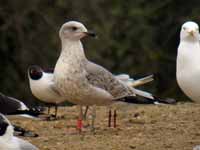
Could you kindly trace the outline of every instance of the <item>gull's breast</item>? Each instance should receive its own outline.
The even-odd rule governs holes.
[[[176,67],[176,75],[177,81],[179,86],[185,94],[193,100],[199,102],[200,102],[200,49],[199,44],[197,44],[186,42],[181,42],[178,48],[177,62]]]
[[[177,74],[177,81],[179,86],[184,93],[193,100],[197,102],[200,102],[200,69],[196,70],[189,70],[191,71],[184,69],[186,70],[179,71]]]

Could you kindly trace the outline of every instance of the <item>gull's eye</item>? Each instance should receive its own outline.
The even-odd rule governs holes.
[[[77,27],[72,27],[72,29],[71,27],[72,31],[76,31],[77,29]]]
[[[32,74],[36,74],[37,72],[37,71],[33,69],[29,72]]]
[[[183,27],[183,30],[186,30],[186,27]]]

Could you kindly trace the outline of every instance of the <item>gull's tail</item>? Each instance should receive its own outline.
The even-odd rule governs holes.
[[[147,76],[143,78],[135,80],[131,82],[130,83],[131,86],[134,87],[140,86],[144,84],[148,83],[154,80],[153,76],[154,77],[153,75],[148,75],[150,76]]]
[[[121,101],[129,103],[140,104],[161,104],[159,103],[166,104],[176,104],[177,101],[176,100],[171,98],[167,98],[163,99],[153,95],[150,93],[143,91],[135,89],[134,90],[134,91],[136,95],[134,96],[129,96],[117,99],[117,101]]]
[[[115,75],[116,78],[124,83],[129,86],[134,87],[140,86],[150,82],[154,80],[153,76],[154,77],[155,76],[151,75],[135,80],[132,78],[127,74],[118,74],[120,75]]]

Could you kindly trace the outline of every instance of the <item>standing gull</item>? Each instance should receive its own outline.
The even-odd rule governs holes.
[[[0,150],[38,150],[38,148],[37,148],[33,145],[28,142],[17,137],[13,136],[13,127],[6,117],[2,114],[0,114]]]
[[[67,101],[65,97],[60,96],[56,91],[51,88],[51,87],[53,83],[53,74],[54,70],[53,68],[43,69],[40,66],[36,65],[30,65],[28,69],[28,76],[30,88],[33,95],[40,100],[44,102],[50,106],[50,105],[55,106],[55,112],[54,116],[57,117],[57,110],[58,104],[63,103],[61,102]],[[135,80],[128,75],[129,74],[118,74],[120,75],[115,75],[115,77],[123,82],[129,86],[133,87],[140,86],[142,85],[150,82],[153,81],[153,75],[151,75]],[[84,118],[86,118],[88,108],[87,106],[84,114]],[[50,107],[48,107],[48,115],[49,113]]]
[[[40,100],[48,104],[48,115],[50,110],[50,105],[55,106],[55,113],[54,115],[56,119],[57,115],[57,112],[58,104],[62,103],[62,102],[66,101],[66,98],[61,96],[61,95],[51,88],[51,87],[53,84],[53,71],[54,70],[50,69],[46,72],[44,72],[42,68],[39,66],[33,65],[28,68],[28,75],[30,88],[33,95]]]
[[[199,28],[197,23],[190,21],[183,24],[181,29],[180,36],[180,42],[178,47],[177,62],[177,68],[176,73],[177,81],[179,86],[185,94],[193,100],[197,102],[200,102],[200,56],[200,51],[199,32]]]
[[[61,28],[59,32],[60,40],[61,38],[62,48],[61,53],[55,67],[54,76],[54,85],[51,87],[58,92],[62,96],[69,100],[71,102],[80,105],[80,112],[78,124],[81,126],[82,116],[82,108],[81,106],[85,105],[89,106],[93,105],[106,106],[110,105],[118,101],[131,102],[140,101],[140,97],[142,102],[149,101],[154,102],[155,100],[153,96],[144,94],[143,92],[139,92],[133,88],[125,84],[121,81],[117,79],[114,75],[104,68],[90,61],[85,57],[84,50],[82,44],[80,40],[84,37],[89,36],[94,36],[94,34],[88,31],[84,25],[78,22],[71,21],[64,24]]]

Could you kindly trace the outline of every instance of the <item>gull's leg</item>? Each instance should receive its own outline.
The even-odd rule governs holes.
[[[50,114],[50,110],[51,106],[50,105],[46,106],[48,107],[48,116]]]
[[[111,119],[112,115],[112,112],[110,107],[109,107],[108,120],[108,127],[111,127],[111,121],[112,117]]]
[[[79,132],[80,134],[82,132],[82,128],[83,126],[82,122],[83,114],[82,106],[81,105],[77,107],[79,107],[79,117],[77,121],[77,129]]]
[[[58,105],[56,103],[55,105],[55,115],[54,113],[55,117],[56,119],[57,117]]]
[[[85,111],[83,115],[83,119],[86,120],[87,118],[87,114],[89,107],[90,106],[86,106]]]
[[[94,105],[92,109],[92,118],[91,131],[94,131],[95,129],[94,124],[95,126],[96,113],[96,106]]]
[[[117,125],[116,120],[117,122],[117,110],[115,108],[113,118],[114,123],[113,126],[115,129]]]
[[[52,116],[50,113],[51,108],[51,104],[48,103],[46,104],[47,108],[47,112],[48,116],[44,119],[47,121],[50,121]]]

